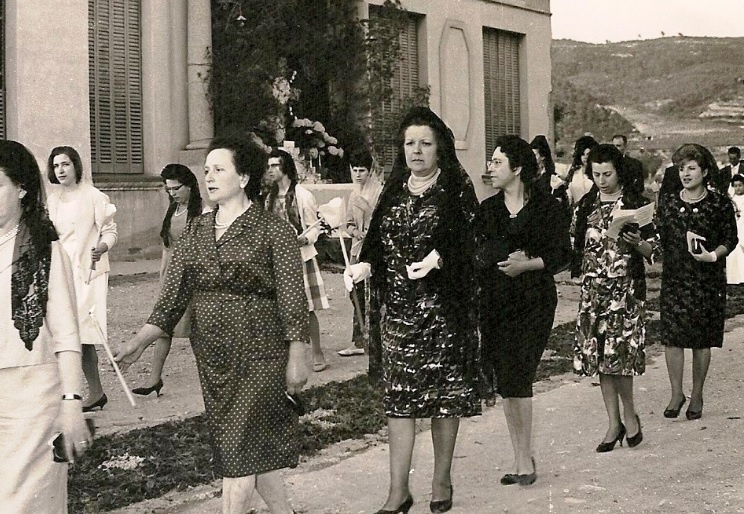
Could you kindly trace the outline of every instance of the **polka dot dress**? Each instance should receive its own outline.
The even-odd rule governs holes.
[[[148,321],[170,334],[190,302],[193,310],[190,340],[195,355],[203,393],[217,471],[222,477],[241,477],[297,465],[299,454],[298,419],[285,397],[288,341],[308,340],[308,317],[299,249],[291,226],[254,205],[234,221],[219,240],[215,242],[214,225],[217,210],[199,217],[177,245],[158,301]]]

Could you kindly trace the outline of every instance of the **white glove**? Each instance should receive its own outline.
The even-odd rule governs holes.
[[[425,277],[432,269],[439,269],[439,264],[440,256],[436,250],[432,250],[422,261],[416,262],[406,266],[408,277],[409,279],[414,280]]]
[[[551,175],[550,180],[550,185],[552,189],[557,189],[565,184],[563,180],[559,177],[556,175]]]
[[[353,289],[354,284],[364,280],[371,276],[371,264],[364,262],[349,265],[345,270],[343,277],[345,287],[350,293]]]

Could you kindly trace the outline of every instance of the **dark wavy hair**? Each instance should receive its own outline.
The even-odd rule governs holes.
[[[679,147],[672,156],[672,161],[679,173],[681,165],[689,161],[695,161],[706,173],[703,178],[703,183],[706,185],[718,175],[719,171],[716,160],[708,149],[701,145],[693,143],[686,143]]]
[[[587,149],[591,150],[600,144],[591,136],[583,136],[575,141],[572,163],[567,173],[566,179],[566,183],[570,184],[576,170],[581,168],[582,164],[582,156]]]
[[[298,180],[298,175],[296,165],[291,155],[286,151],[279,149],[274,149],[268,154],[268,159],[275,158],[280,158],[282,173],[286,175],[290,180],[290,184],[287,192],[288,198],[286,199],[288,206],[294,202],[294,193]],[[266,207],[271,212],[279,192],[279,184],[273,181],[270,186],[268,196],[267,194],[268,203]]]
[[[238,174],[249,177],[247,185],[244,189],[247,197],[252,200],[258,200],[261,190],[261,178],[265,170],[267,157],[266,152],[254,142],[245,138],[235,137],[225,137],[212,140],[207,150],[207,155],[214,150],[223,149],[230,151],[232,155],[232,159]]]
[[[191,170],[186,166],[181,164],[173,163],[165,166],[160,175],[164,184],[168,180],[176,180],[182,185],[190,188],[190,194],[187,206],[187,218],[189,221],[200,215],[202,210],[202,200],[198,180]],[[176,201],[171,196],[169,205],[162,223],[160,235],[166,248],[171,247],[170,232],[172,218],[178,206]]]
[[[546,137],[543,135],[536,135],[529,144],[533,150],[537,150],[540,155],[544,160],[544,167],[547,174],[554,175],[555,173],[555,163],[552,154],[552,152]]]
[[[60,146],[53,148],[48,158],[47,165],[47,176],[49,181],[53,184],[59,184],[59,182],[54,171],[54,158],[59,155],[66,155],[71,161],[75,169],[76,183],[80,183],[83,172],[83,167],[80,155],[75,149],[69,146]]]
[[[588,178],[594,182],[593,173],[593,164],[612,163],[618,176],[618,181],[623,188],[633,183],[633,176],[629,173],[629,169],[625,163],[625,159],[620,151],[614,145],[605,143],[597,146],[590,151],[585,173]]]
[[[14,184],[21,187],[26,193],[20,201],[22,212],[20,221],[24,223],[30,231],[32,242],[38,252],[47,252],[50,242],[58,239],[56,231],[48,217],[44,203],[44,193],[41,178],[41,172],[36,159],[30,151],[22,144],[11,140],[0,140],[0,168],[10,180]]]
[[[500,148],[502,153],[508,157],[510,168],[514,170],[521,166],[520,179],[525,186],[525,191],[529,194],[538,172],[538,164],[531,145],[517,135],[504,135],[496,138],[494,148]]]

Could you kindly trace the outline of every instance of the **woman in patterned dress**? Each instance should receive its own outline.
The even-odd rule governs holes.
[[[157,303],[147,323],[130,342],[119,351],[116,359],[126,368],[139,358],[146,347],[160,337],[171,333],[190,303],[192,308],[191,342],[199,372],[217,472],[223,476],[223,513],[246,513],[255,486],[274,514],[291,512],[278,469],[296,466],[299,456],[298,415],[285,395],[298,393],[307,380],[305,345],[308,336],[306,299],[303,290],[300,253],[292,227],[253,202],[260,190],[260,179],[266,165],[266,154],[254,144],[227,139],[212,141],[205,163],[205,180],[209,197],[217,206],[215,211],[201,215],[184,234],[176,247]]]
[[[161,172],[161,178],[164,184],[164,189],[169,196],[170,202],[163,221],[160,234],[163,244],[160,272],[161,287],[169,264],[172,258],[174,246],[188,226],[201,214],[203,209],[199,185],[196,177],[187,166],[181,164],[173,163],[165,166]],[[131,390],[134,394],[149,395],[154,391],[158,397],[163,386],[162,373],[165,361],[170,351],[172,338],[164,337],[155,342],[151,371],[144,385]],[[188,337],[190,329],[190,314],[188,310],[174,330],[173,337]]]
[[[698,419],[702,416],[703,402],[703,389],[711,357],[711,347],[722,347],[726,304],[726,257],[736,246],[738,240],[734,207],[727,195],[711,188],[708,181],[719,173],[715,160],[707,148],[694,144],[684,144],[673,154],[673,161],[682,185],[682,190],[667,193],[660,199],[656,223],[660,237],[663,259],[660,305],[662,336],[672,395],[663,415],[668,418],[676,418],[687,399],[682,388],[685,348],[692,348],[692,391],[686,417],[690,419]]]
[[[538,165],[529,144],[517,136],[503,136],[496,139],[492,160],[488,167],[493,187],[499,189],[499,193],[483,201],[474,222],[477,245],[479,315],[483,368],[493,370],[498,393],[504,398],[504,412],[513,446],[514,462],[500,482],[504,485],[531,485],[537,478],[531,447],[532,429],[532,385],[541,356],[548,342],[557,305],[557,293],[553,275],[568,265],[570,254],[567,217],[559,201],[535,181]]]
[[[320,234],[319,226],[312,226],[318,217],[318,207],[312,192],[297,183],[297,171],[294,161],[289,153],[279,149],[273,149],[269,155],[268,166],[265,176],[272,183],[265,201],[265,208],[290,224],[295,230],[303,261],[303,276],[308,304],[310,335],[313,360],[313,371],[319,372],[327,368],[320,341],[320,328],[316,311],[327,309],[329,306],[323,280],[316,257],[317,251],[314,245]]]
[[[390,490],[381,512],[407,512],[413,503],[409,488],[409,476],[414,443],[416,418],[432,418],[432,439],[434,447],[431,512],[446,512],[452,505],[451,465],[460,418],[480,414],[480,401],[476,392],[477,366],[477,341],[474,328],[472,261],[473,241],[471,222],[478,206],[472,183],[456,157],[453,134],[440,118],[427,108],[415,107],[405,116],[397,136],[397,154],[393,170],[374,212],[358,263],[350,266],[344,275],[347,286],[371,276],[372,300],[370,310],[370,375],[377,378],[381,359],[384,407],[388,420],[390,448]]]
[[[633,390],[633,378],[645,372],[645,309],[646,291],[644,258],[651,262],[658,253],[658,239],[652,223],[642,227],[626,225],[617,238],[612,238],[608,231],[614,212],[620,209],[631,210],[648,204],[649,200],[641,196],[631,185],[633,177],[625,166],[621,152],[611,144],[601,144],[590,151],[587,169],[596,186],[582,198],[575,211],[571,229],[574,240],[574,261],[572,265],[572,277],[581,276],[581,291],[574,350],[574,373],[583,376],[599,376],[603,399],[609,420],[609,427],[603,440],[596,448],[597,453],[612,451],[617,441],[621,446],[626,435],[629,447],[639,445],[643,437],[640,421],[635,409]],[[623,403],[623,424],[620,413],[619,401]]]

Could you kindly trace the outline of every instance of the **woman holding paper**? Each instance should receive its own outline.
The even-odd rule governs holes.
[[[646,291],[644,259],[651,262],[658,253],[658,239],[652,223],[632,223],[632,216],[616,233],[617,223],[623,213],[643,207],[651,209],[649,201],[630,187],[633,177],[625,167],[621,152],[611,144],[600,144],[589,152],[587,169],[596,185],[579,203],[574,213],[571,229],[574,240],[574,259],[571,270],[573,276],[582,276],[574,352],[574,373],[583,376],[599,376],[603,399],[610,425],[596,452],[611,452],[618,441],[622,447],[625,436],[630,447],[638,446],[643,438],[640,419],[636,412],[633,391],[633,378],[645,372],[645,309]],[[620,403],[624,406],[621,420]]]
[[[692,348],[692,391],[686,415],[687,419],[700,419],[703,408],[703,389],[711,357],[711,347],[722,348],[726,302],[726,257],[736,246],[738,240],[734,206],[726,195],[707,187],[708,182],[717,169],[716,161],[707,149],[697,144],[684,144],[676,151],[672,158],[683,187],[681,191],[668,194],[660,203],[656,222],[661,241],[664,262],[660,298],[662,341],[665,346],[665,356],[671,389],[671,397],[663,415],[668,418],[676,418],[687,399],[682,388],[685,348]]]
[[[434,447],[434,467],[430,508],[433,513],[451,510],[453,494],[451,468],[460,418],[481,414],[481,406],[476,389],[478,346],[474,323],[474,284],[472,272],[473,233],[471,223],[478,205],[471,180],[456,158],[454,134],[437,115],[426,107],[415,107],[406,114],[397,133],[397,153],[392,173],[381,194],[362,247],[359,263],[350,265],[345,272],[346,287],[371,276],[370,335],[370,377],[378,378],[381,370],[390,445],[390,488],[382,513],[408,512],[413,503],[409,487],[416,418],[432,418],[432,440]]]
[[[318,208],[313,194],[297,183],[297,171],[294,161],[289,153],[279,149],[273,149],[269,155],[267,177],[273,184],[265,202],[266,209],[288,222],[295,229],[303,260],[303,271],[305,288],[308,304],[310,327],[310,336],[313,358],[313,371],[320,372],[326,368],[326,363],[320,342],[320,330],[316,310],[326,310],[329,306],[321,273],[316,258],[317,252],[314,245],[320,234],[320,228],[316,222],[318,218]]]
[[[102,388],[98,368],[98,359],[95,345],[102,342],[89,312],[95,307],[93,314],[106,337],[107,331],[107,301],[109,266],[108,252],[117,241],[117,228],[113,218],[116,209],[105,194],[83,179],[83,168],[79,154],[74,148],[67,146],[53,148],[48,159],[48,178],[51,183],[61,186],[48,198],[49,215],[59,234],[60,240],[72,263],[81,341],[83,345],[82,356],[82,367],[88,386],[88,397],[83,405],[83,411],[87,412],[97,408],[103,409],[108,400]]]

